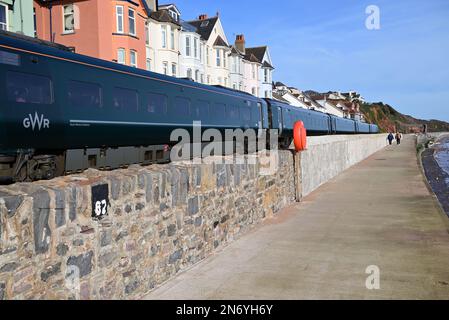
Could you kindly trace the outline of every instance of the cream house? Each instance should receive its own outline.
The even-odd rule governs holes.
[[[211,18],[204,14],[201,14],[197,20],[187,22],[196,28],[196,31],[201,37],[204,48],[204,83],[212,85],[219,85],[227,87],[231,87],[229,65],[230,67],[230,61],[229,57],[231,50],[220,19],[219,15]]]
[[[168,5],[164,6],[159,6],[159,10],[155,11],[152,11],[146,25],[146,70],[177,77],[179,76],[180,52],[179,44],[180,42],[181,25],[179,19],[179,12],[175,5]]]

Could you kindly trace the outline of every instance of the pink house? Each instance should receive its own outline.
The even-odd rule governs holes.
[[[146,49],[149,37],[148,33],[147,22],[150,13],[157,10],[157,0],[74,0],[35,0],[34,4],[36,21],[37,37],[44,40],[56,42],[73,48],[75,52],[106,60],[113,61],[131,66],[142,68],[146,68]]]

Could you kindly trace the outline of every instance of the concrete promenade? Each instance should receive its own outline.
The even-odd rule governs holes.
[[[449,299],[449,248],[448,219],[442,212],[434,197],[428,190],[418,164],[413,137],[407,137],[401,146],[389,146],[366,160],[346,171],[305,198],[303,202],[288,208],[250,233],[240,238],[218,253],[195,266],[148,294],[145,299]],[[368,290],[365,285],[368,276],[365,272],[369,265],[378,265],[380,272],[380,290]]]

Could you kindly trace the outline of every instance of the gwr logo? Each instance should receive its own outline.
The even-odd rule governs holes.
[[[36,111],[34,116],[30,113],[29,116],[23,120],[23,126],[27,129],[31,128],[34,132],[35,128],[40,131],[42,129],[49,129],[50,123],[49,119],[45,119],[43,114],[39,116]]]

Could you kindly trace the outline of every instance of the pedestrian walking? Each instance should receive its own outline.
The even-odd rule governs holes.
[[[402,138],[402,134],[399,132],[397,132],[396,134],[396,138],[395,136],[398,145],[402,144],[401,143]]]
[[[394,139],[394,137],[393,133],[390,132],[387,138],[388,141],[391,146]]]

